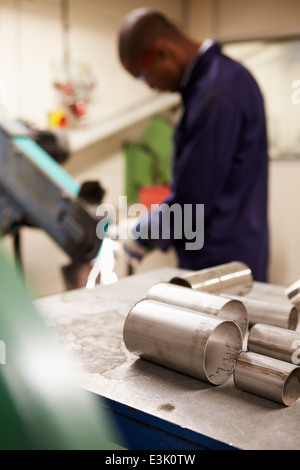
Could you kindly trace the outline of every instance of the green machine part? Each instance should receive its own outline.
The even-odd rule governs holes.
[[[102,407],[92,402],[89,394],[78,385],[78,368],[45,324],[30,298],[29,294],[7,254],[2,251],[0,246],[0,417],[0,450],[83,450],[114,449],[114,431],[113,426],[102,413]]]
[[[173,148],[173,126],[160,116],[155,116],[150,123],[139,140],[134,142],[125,142],[124,149],[126,164],[126,179],[125,183],[127,199],[129,204],[133,204],[138,202],[140,188],[150,186],[154,184],[169,184],[171,181],[171,159]]]

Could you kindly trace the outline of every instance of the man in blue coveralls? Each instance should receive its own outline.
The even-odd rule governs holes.
[[[145,7],[131,11],[123,20],[119,34],[119,57],[126,70],[134,77],[142,79],[152,88],[162,91],[180,92],[183,104],[183,114],[174,134],[174,151],[172,159],[172,181],[171,194],[164,202],[165,207],[192,207],[192,225],[199,229],[197,208],[204,204],[204,244],[199,247],[190,243],[190,236],[186,237],[187,230],[182,230],[182,237],[176,237],[176,220],[167,219],[174,224],[166,238],[160,226],[162,219],[157,210],[151,211],[138,222],[135,233],[145,233],[145,225],[149,236],[153,223],[158,229],[154,237],[146,236],[128,237],[125,249],[130,256],[140,258],[154,246],[166,251],[172,244],[176,250],[180,268],[197,270],[233,261],[245,262],[251,269],[254,279],[263,282],[267,280],[269,242],[267,212],[268,172],[267,138],[264,106],[262,96],[255,80],[241,64],[223,55],[219,44],[209,40],[198,42],[182,32],[160,12]]]

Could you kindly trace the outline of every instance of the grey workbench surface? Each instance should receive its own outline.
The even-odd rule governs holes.
[[[285,407],[273,402],[239,390],[234,385],[231,378],[225,385],[215,386],[140,359],[128,352],[123,342],[123,326],[126,315],[134,303],[144,298],[151,286],[160,281],[168,281],[174,276],[184,271],[174,268],[164,268],[122,278],[115,284],[104,286],[97,285],[93,290],[79,289],[38,299],[35,304],[49,326],[79,361],[82,367],[82,387],[96,394],[116,401],[218,441],[243,449],[300,449],[300,400],[290,407]],[[283,289],[276,292],[279,301],[283,300]],[[260,290],[264,290],[264,285],[257,285]]]

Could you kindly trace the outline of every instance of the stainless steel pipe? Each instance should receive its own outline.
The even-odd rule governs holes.
[[[262,300],[253,299],[251,298],[225,294],[221,296],[230,299],[234,299],[242,301],[246,308],[248,313],[248,317],[249,325],[251,326],[257,323],[262,323],[292,330],[296,330],[298,322],[298,311],[296,307],[290,303],[284,304],[278,304],[274,302],[269,302]]]
[[[283,361],[251,352],[243,352],[237,359],[234,372],[234,382],[237,388],[288,406],[292,405],[300,397],[300,367]]]
[[[240,327],[243,337],[245,336],[248,330],[248,314],[244,305],[241,301],[228,299],[220,296],[195,290],[181,286],[165,282],[154,284],[147,293],[147,298],[171,305],[173,305],[197,311],[197,312],[210,314],[218,317],[236,322]]]
[[[268,356],[297,365],[300,365],[300,332],[293,331],[277,327],[264,324],[256,324],[251,329],[248,338],[248,349],[250,351]]]
[[[251,269],[243,263],[239,262],[232,262],[211,268],[204,269],[187,274],[180,277],[175,277],[170,280],[170,283],[192,288],[193,289],[213,293],[219,293],[224,292],[239,295],[243,295],[248,292],[249,292],[253,285],[253,279]]]
[[[236,323],[218,318],[214,316],[165,304],[151,300],[141,300],[129,312],[124,323],[123,336],[125,345],[129,351],[142,358],[217,385],[224,384],[232,373],[235,362],[242,348],[242,337],[240,329]]]
[[[286,288],[283,286],[273,284],[269,284],[264,282],[258,282],[256,281],[253,287],[246,296],[249,298],[279,304],[290,305],[291,303],[288,298],[286,294]]]
[[[300,280],[297,280],[286,288],[285,292],[288,298],[294,305],[300,309]]]

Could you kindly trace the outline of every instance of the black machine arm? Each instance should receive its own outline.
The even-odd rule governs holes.
[[[10,233],[14,233],[15,229],[24,225],[28,225],[42,229],[69,255],[73,262],[77,263],[90,261],[95,258],[100,248],[102,240],[97,237],[96,230],[99,219],[93,215],[91,205],[86,201],[90,200],[91,191],[83,190],[48,152],[38,144],[38,133],[33,134],[26,126],[19,122],[7,124],[0,123],[0,233],[4,235]],[[55,150],[55,155],[65,155],[65,150],[59,152],[55,147],[53,139],[49,140],[49,133],[46,140],[40,137],[40,142],[51,142],[51,148]],[[99,198],[103,196],[102,188],[94,184],[93,189],[96,187]]]

